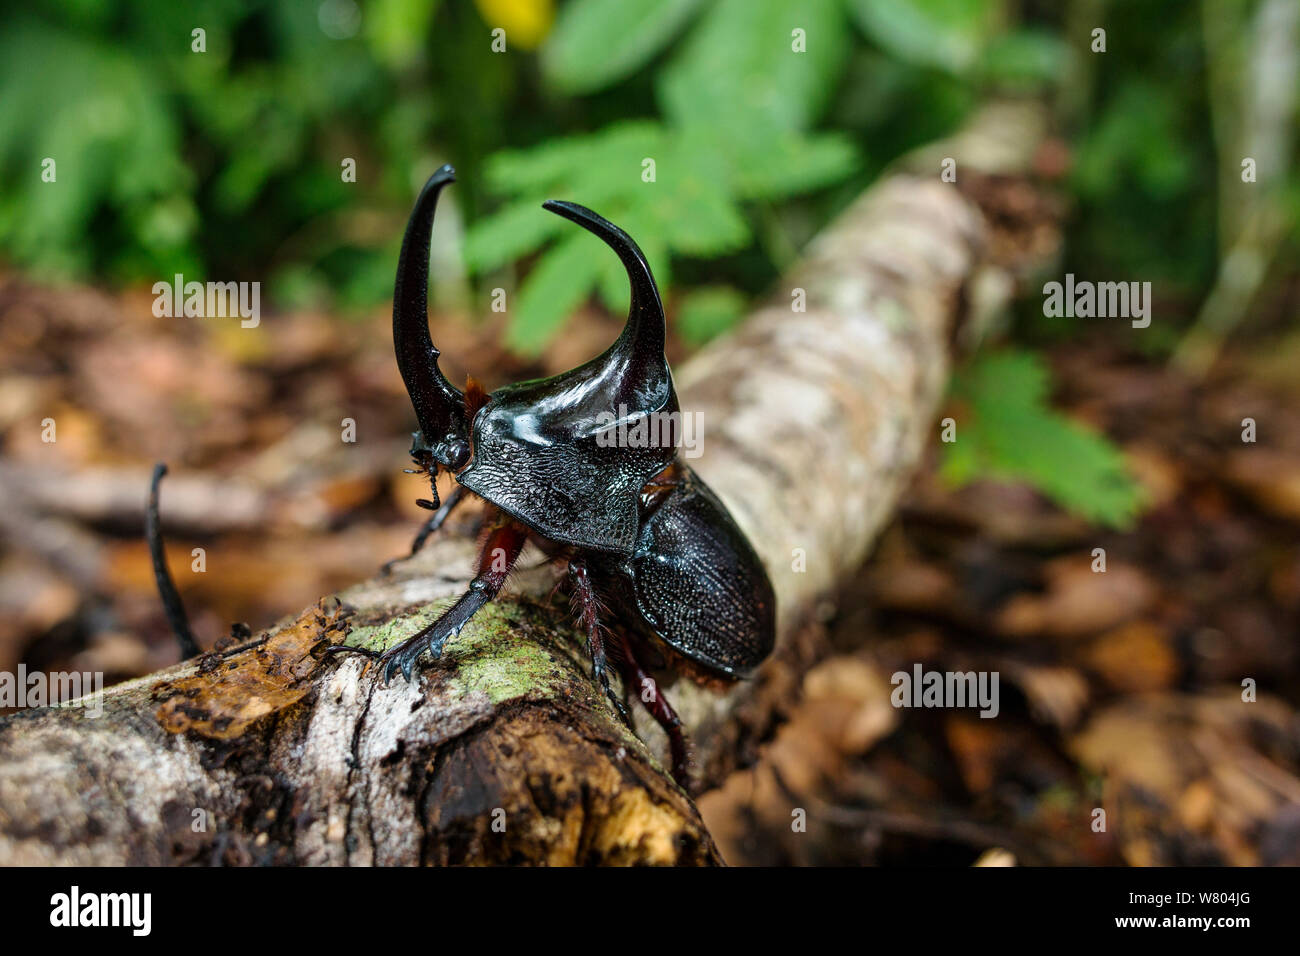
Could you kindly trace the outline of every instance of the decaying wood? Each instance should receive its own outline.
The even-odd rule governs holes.
[[[663,771],[664,736],[635,705],[636,735],[622,725],[592,680],[553,571],[536,560],[411,684],[381,685],[365,659],[321,656],[327,642],[387,647],[432,619],[467,583],[475,546],[464,521],[444,532],[419,556],[231,649],[105,691],[101,715],[86,706],[34,710],[0,721],[0,862],[398,864],[429,863],[717,863],[719,856],[692,803]],[[999,223],[973,186],[1011,185],[1032,196],[1022,177],[1043,136],[1033,109],[1004,107],[985,112],[967,133],[933,154],[957,159],[958,184],[940,182],[938,161],[925,154],[876,183],[810,246],[805,259],[739,331],[710,346],[676,372],[682,407],[701,416],[704,456],[691,462],[721,496],[758,549],[774,581],[780,612],[779,650],[754,679],[720,689],[660,675],[694,740],[697,779],[708,786],[751,755],[795,696],[799,675],[818,654],[818,627],[843,580],[862,562],[934,431],[932,419],[946,381],[955,330],[1004,301],[1020,258],[992,249]]]

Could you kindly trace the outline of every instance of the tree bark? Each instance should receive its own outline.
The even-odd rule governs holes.
[[[720,857],[690,798],[665,773],[666,740],[633,700],[635,734],[622,724],[593,681],[564,599],[551,597],[556,574],[543,564],[522,572],[413,683],[382,686],[366,659],[321,655],[327,642],[386,647],[424,626],[467,585],[475,548],[464,520],[443,530],[418,557],[269,629],[250,642],[104,691],[101,715],[91,706],[37,709],[0,720],[0,863],[174,864],[191,862],[333,864],[496,863],[719,863]],[[676,372],[682,408],[702,416],[704,456],[690,462],[723,499],[764,560],[776,589],[780,623],[777,651],[753,679],[719,688],[657,675],[692,735],[697,782],[708,787],[751,757],[796,695],[800,676],[819,654],[820,626],[840,585],[863,561],[929,441],[959,327],[972,328],[1008,298],[1014,273],[1052,249],[1040,236],[1009,251],[1005,236],[1039,229],[1025,177],[1043,137],[1038,111],[1021,105],[985,110],[961,136],[918,155],[878,181],[811,244],[804,259],[742,328],[707,347]],[[957,184],[939,179],[943,156],[957,159]]]

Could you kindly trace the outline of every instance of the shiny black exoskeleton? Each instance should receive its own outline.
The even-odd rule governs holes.
[[[413,554],[468,493],[487,502],[486,532],[476,575],[468,590],[436,622],[380,656],[385,682],[398,668],[409,681],[417,658],[427,650],[435,660],[476,611],[497,596],[527,540],[567,565],[577,614],[587,634],[595,675],[607,692],[606,639],[615,641],[614,659],[637,694],[670,734],[676,777],[685,780],[687,756],[679,719],[650,681],[640,662],[646,645],[659,647],[710,675],[744,677],[770,653],[774,642],[775,603],[772,587],[758,557],[721,502],[677,456],[678,402],[664,351],[665,319],[658,291],[646,258],[628,234],[583,206],[550,200],[543,207],[595,233],[620,257],[631,282],[631,304],[625,329],[609,349],[589,362],[557,376],[506,386],[486,395],[471,382],[463,394],[443,376],[429,332],[426,307],[429,250],[436,200],[455,173],[446,165],[428,180],[417,201],[404,237],[395,285],[393,331],[398,365],[418,418],[411,455],[433,482],[444,468],[458,483],[445,502],[424,502],[435,511],[415,541]],[[661,424],[658,441],[619,442],[616,438],[648,417]],[[604,605],[615,609],[624,628],[606,631],[597,613]]]

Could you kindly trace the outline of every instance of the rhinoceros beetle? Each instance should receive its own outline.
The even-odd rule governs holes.
[[[585,632],[594,675],[625,719],[623,704],[611,693],[606,664],[612,658],[634,690],[646,686],[645,650],[656,648],[681,667],[725,678],[745,677],[772,651],[775,633],[775,597],[763,565],[722,502],[678,456],[675,428],[664,429],[669,441],[621,443],[609,441],[612,420],[624,425],[652,415],[675,424],[679,405],[665,354],[665,314],[651,269],[639,247],[623,230],[579,204],[551,200],[542,206],[600,237],[622,261],[631,285],[629,314],[621,335],[604,353],[574,369],[552,377],[507,385],[487,395],[471,378],[462,393],[441,373],[427,318],[428,259],[436,201],[455,173],[444,165],[424,185],[408,223],[400,253],[394,292],[393,333],[398,367],[417,415],[411,457],[430,478],[432,500],[421,502],[435,512],[416,537],[413,554],[467,495],[486,501],[485,531],[475,576],[466,592],[434,622],[379,656],[385,683],[398,668],[408,681],[418,658],[427,651],[434,660],[479,609],[496,598],[528,540],[567,568],[575,614]],[[682,723],[662,693],[655,692],[646,706],[670,737],[675,777],[685,779],[687,759]],[[439,501],[435,481],[443,469],[457,482],[444,503]],[[622,628],[607,630],[604,609],[612,611]]]
[[[498,596],[528,540],[567,570],[575,616],[585,633],[594,676],[625,721],[628,712],[611,689],[606,667],[613,660],[634,692],[653,686],[642,662],[657,650],[673,664],[705,678],[742,678],[771,653],[775,634],[775,597],[763,564],[720,500],[677,455],[677,398],[665,353],[665,316],[656,283],[642,251],[623,230],[579,204],[551,200],[542,206],[595,234],[617,254],[629,276],[631,291],[628,319],[618,339],[601,355],[561,375],[504,386],[488,394],[471,378],[462,393],[441,372],[427,317],[428,264],[434,214],[440,192],[454,180],[454,169],[444,165],[426,182],[410,216],[399,256],[394,295],[393,336],[398,367],[417,417],[411,452],[417,471],[429,475],[432,497],[419,503],[434,512],[411,545],[412,556],[465,498],[476,495],[486,503],[476,575],[466,590],[437,620],[382,654],[338,644],[328,650],[377,656],[385,684],[398,669],[410,681],[416,660],[427,651],[435,661],[476,612]],[[679,717],[660,691],[638,695],[669,736],[674,775],[684,786],[688,779],[688,750]],[[611,442],[611,430],[649,417],[662,415],[664,441]],[[444,469],[454,477],[455,489],[440,502],[435,482]],[[607,608],[622,627],[606,628]]]

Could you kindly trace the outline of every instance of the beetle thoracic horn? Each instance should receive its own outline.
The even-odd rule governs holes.
[[[619,345],[629,347],[636,356],[663,356],[665,341],[665,318],[661,299],[647,260],[635,241],[620,228],[584,206],[566,201],[549,200],[543,203],[544,208],[581,226],[603,240],[618,256],[627,271],[631,287],[628,322],[614,350],[620,352]]]
[[[438,196],[443,188],[454,180],[454,168],[445,164],[432,175],[423,188],[408,222],[401,248],[394,290],[393,333],[396,356],[400,372],[415,410],[421,431],[436,460],[451,468],[463,463],[448,460],[448,449],[462,445],[467,431],[462,393],[445,378],[438,365],[439,352],[430,338],[427,310],[428,272],[432,227]]]

